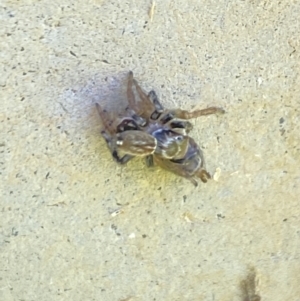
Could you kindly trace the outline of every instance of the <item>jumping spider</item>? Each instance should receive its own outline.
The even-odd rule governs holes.
[[[115,161],[121,164],[125,164],[131,159],[136,156],[145,157],[147,166],[149,167],[155,164],[180,176],[187,178],[196,186],[198,185],[196,178],[200,178],[202,182],[206,183],[211,177],[209,173],[205,170],[203,154],[196,142],[188,135],[192,129],[192,125],[188,120],[196,117],[213,114],[223,114],[225,110],[215,107],[211,107],[204,109],[191,112],[179,109],[169,110],[164,108],[159,101],[157,95],[153,90],[146,95],[133,77],[133,73],[130,71],[128,76],[127,91],[128,106],[124,114],[116,116],[113,119],[108,112],[102,109],[98,102],[96,106],[103,124],[103,129],[101,133],[107,144]]]

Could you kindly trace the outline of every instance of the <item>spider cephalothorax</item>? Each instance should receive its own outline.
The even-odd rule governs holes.
[[[127,92],[128,106],[125,113],[114,118],[110,118],[108,112],[102,109],[100,105],[96,104],[100,116],[103,123],[102,135],[106,141],[114,159],[119,163],[124,164],[135,156],[146,157],[147,166],[157,165],[189,180],[195,185],[197,185],[196,178],[200,178],[204,183],[211,177],[205,169],[203,154],[196,142],[187,134],[192,130],[192,124],[186,120],[205,115],[220,113],[224,113],[223,109],[215,107],[197,110],[191,112],[179,109],[169,110],[163,108],[156,94],[153,90],[146,95],[133,77],[133,73],[129,72],[127,88]]]

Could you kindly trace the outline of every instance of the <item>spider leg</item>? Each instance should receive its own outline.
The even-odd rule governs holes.
[[[110,120],[106,111],[102,109],[102,107],[97,103],[96,102],[96,107],[99,114],[101,120],[103,124],[103,128],[104,128],[101,132],[102,137],[104,138],[109,147],[110,148],[111,148],[112,136],[112,129],[111,124],[112,126],[112,121]]]
[[[118,153],[116,152],[118,151],[113,151],[115,152],[112,152],[113,159],[118,163],[123,165],[124,164],[125,164],[133,158],[134,158],[134,156],[128,155],[124,155],[123,157],[119,157]]]
[[[153,167],[154,166],[153,155],[149,155],[145,157],[145,162],[147,167]]]
[[[198,117],[203,116],[214,114],[223,114],[225,113],[224,109],[216,107],[209,107],[209,108],[198,110],[192,111],[192,112],[184,110],[178,109],[170,111],[176,118],[183,119],[185,120],[194,118]]]
[[[110,132],[112,132],[112,127],[111,129],[112,122],[109,117],[107,111],[103,109],[102,108],[98,103],[96,103],[96,107],[101,120],[105,129],[106,129]]]
[[[198,183],[196,179],[192,177],[193,178],[188,178],[188,179],[196,188],[198,185]]]
[[[173,119],[168,124],[169,127],[173,129],[172,130],[181,135],[186,135],[193,129],[193,125],[188,121],[183,120],[179,120]]]
[[[150,100],[154,105],[157,112],[161,113],[165,110],[164,109],[161,103],[159,102],[158,97],[155,91],[153,90],[152,90],[148,93],[148,97]]]
[[[164,125],[165,125],[171,128],[178,133],[183,135],[187,135],[192,129],[193,128],[192,124],[188,121],[184,120],[178,120],[177,114],[175,113],[179,110],[175,111],[170,111],[168,112],[160,118],[160,122]],[[181,112],[183,111],[181,110],[180,110]]]
[[[196,176],[200,178],[203,183],[206,183],[208,179],[211,179],[211,175],[203,168],[199,170],[196,174]]]
[[[160,116],[164,109],[160,103],[156,94],[154,91],[150,91],[148,95],[146,95],[138,83],[133,77],[132,71],[130,71],[128,77],[127,92],[127,96],[130,109],[134,111],[135,115],[132,116],[135,120],[137,116],[144,119],[145,121],[144,127],[149,119],[157,120]]]
[[[111,143],[111,139],[112,141],[111,136],[106,132],[108,131],[102,130],[101,133],[102,136],[108,145],[112,144]]]
[[[141,116],[144,112],[144,111],[142,107],[140,106],[136,100],[136,98],[133,89],[133,85],[135,85],[137,90],[137,86],[139,87],[136,81],[134,80],[132,71],[130,71],[128,75],[127,92],[127,97],[130,109],[134,111],[136,114],[134,115]],[[142,101],[144,100],[140,95],[141,93],[143,96],[143,92],[141,90],[139,94],[139,95],[142,100]]]
[[[115,139],[112,138],[107,132],[103,130],[101,133],[102,137],[104,138],[111,153],[113,158],[117,163],[121,164],[125,164],[135,156],[131,155],[127,154],[121,157],[119,156],[118,151],[118,147],[117,147]]]
[[[152,107],[152,102],[151,104],[147,96],[143,91],[141,87],[139,85],[135,79],[133,79],[133,84],[134,84],[139,97],[146,106],[146,104],[149,105],[149,103]]]
[[[133,109],[134,108],[136,107],[136,99],[135,101],[135,96],[133,92],[133,73],[131,70],[128,75],[127,92],[127,97],[129,105],[129,107]],[[137,111],[137,107],[136,110],[135,110],[139,115],[138,109]]]
[[[127,107],[126,110],[128,113],[137,124],[138,125],[142,127],[146,126],[147,122],[146,119],[136,114],[135,111],[134,111],[129,107]]]
[[[152,120],[156,120],[160,117],[164,110],[164,109],[160,102],[159,101],[155,91],[153,90],[151,90],[148,94],[148,98],[154,106],[153,110],[155,111],[150,116]]]
[[[111,153],[113,158],[117,163],[121,164],[125,164],[134,157],[133,155],[129,155],[127,154],[122,157],[120,157],[117,150],[118,150],[115,139],[113,139],[111,135],[110,135],[104,130],[102,130],[101,133],[102,137],[104,138]]]
[[[124,118],[116,125],[116,129],[115,131],[116,133],[120,133],[129,130],[138,130],[138,126],[135,121],[131,117],[129,118]]]

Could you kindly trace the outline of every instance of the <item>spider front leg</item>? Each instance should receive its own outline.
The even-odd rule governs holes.
[[[133,90],[133,85],[135,85],[136,87],[137,84],[133,77],[133,73],[131,70],[128,75],[127,92],[127,97],[129,105],[129,108],[135,112],[137,114],[135,115],[141,116],[143,113],[143,109],[140,104],[137,103],[134,91]],[[143,98],[142,99],[143,101]]]
[[[199,117],[213,114],[224,114],[225,112],[225,110],[221,108],[215,107],[209,107],[209,108],[198,110],[192,111],[192,112],[184,110],[178,109],[172,110],[170,111],[176,118],[183,119],[185,120]]]
[[[154,105],[150,100],[148,96],[144,93],[142,89],[137,82],[133,77],[133,73],[134,72],[130,71],[128,76],[127,91],[127,97],[130,109],[134,111],[136,115],[143,118],[147,120],[155,109]]]
[[[113,121],[110,119],[108,114],[106,110],[102,109],[102,107],[97,103],[96,102],[96,107],[101,120],[103,124],[104,130],[105,128],[104,132],[108,132],[110,133],[106,135],[110,136],[111,135],[113,131],[113,126],[112,128]],[[104,138],[106,139],[105,136]]]
[[[125,164],[133,158],[134,158],[134,156],[126,155],[122,156],[124,157],[119,157],[118,153],[116,152],[118,151],[114,151],[112,154],[114,160],[118,163],[123,165]]]
[[[112,136],[114,132],[113,126],[113,122],[109,117],[107,111],[106,111],[97,103],[96,102],[96,107],[101,120],[103,125],[103,129],[101,130],[101,134],[104,139],[106,142],[110,150],[112,151]]]

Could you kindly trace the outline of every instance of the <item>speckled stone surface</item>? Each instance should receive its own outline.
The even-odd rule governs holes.
[[[248,0],[244,1],[217,1],[177,0],[156,1],[152,23],[149,16],[151,1],[56,1],[5,1],[1,2],[0,40],[0,102],[0,301],[92,300],[115,301],[197,301],[201,300],[252,301],[259,295],[262,301],[300,301],[300,136],[299,132],[300,114],[299,56],[300,50],[300,1],[273,1]],[[191,134],[203,149],[208,170],[213,174],[217,167],[221,170],[219,180],[200,185],[196,188],[186,180],[159,169],[149,170],[139,158],[122,167],[114,162],[100,134],[100,122],[93,104],[98,101],[117,108],[124,99],[124,75],[131,69],[145,90],[155,89],[165,107],[203,108],[213,105],[224,107],[227,113],[223,116],[203,117],[193,121],[194,129]],[[251,294],[242,289],[250,271],[256,272]]]

